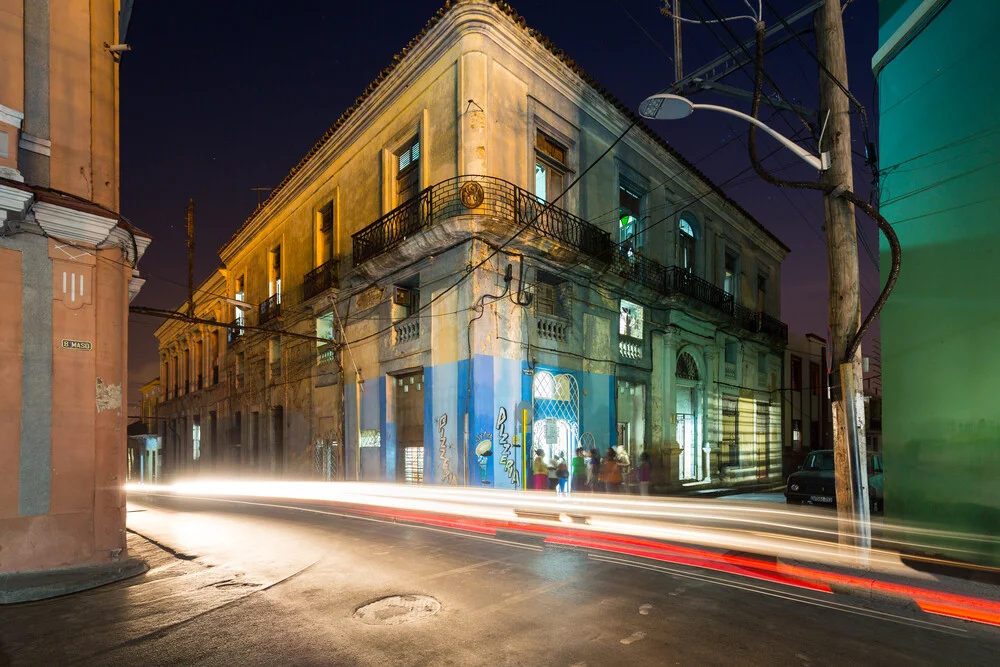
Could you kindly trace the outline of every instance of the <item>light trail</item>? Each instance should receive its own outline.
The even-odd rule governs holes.
[[[311,482],[212,480],[205,479],[165,485],[126,485],[129,493],[209,498],[267,499],[327,504],[350,508],[346,514],[382,518],[491,537],[501,530],[539,535],[548,544],[577,547],[710,570],[822,593],[832,593],[836,587],[910,599],[927,613],[1000,626],[1000,602],[932,590],[933,577],[905,567],[897,551],[884,548],[866,550],[838,543],[837,518],[834,514],[766,507],[744,502],[583,494],[560,498],[550,492],[489,490],[354,482]],[[978,536],[959,536],[947,531],[913,531],[926,538],[961,537],[974,553],[997,538]],[[883,525],[882,531],[901,533],[901,529]],[[903,540],[887,539],[884,544],[901,545]],[[916,585],[899,581],[918,581]]]

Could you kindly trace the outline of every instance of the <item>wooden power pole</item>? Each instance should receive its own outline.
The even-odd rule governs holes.
[[[681,10],[681,0],[673,0],[672,7],[672,12],[674,19],[674,33],[673,31],[674,45],[675,82],[680,81],[683,77],[682,50],[682,31]]]
[[[829,74],[821,68],[819,76],[820,121],[829,113],[822,150],[829,150],[831,167],[822,173],[822,183],[833,188],[832,193],[824,195],[829,278],[829,300],[831,387],[837,502],[841,539],[862,547],[870,546],[869,507],[863,400],[862,356],[860,344],[851,359],[843,358],[861,322],[860,283],[856,225],[854,205],[838,195],[844,191],[853,191],[850,115],[850,101],[837,82],[847,88],[848,76],[843,23],[840,0],[827,0],[817,9],[814,17],[818,58]]]
[[[187,228],[188,268],[188,317],[194,317],[194,306],[193,302],[194,284],[194,204],[192,197],[187,208]]]

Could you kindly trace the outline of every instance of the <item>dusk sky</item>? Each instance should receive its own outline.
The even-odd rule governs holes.
[[[123,214],[154,238],[139,267],[147,282],[133,305],[177,309],[186,297],[185,208],[190,197],[196,203],[196,284],[219,266],[218,249],[256,207],[258,193],[251,188],[274,187],[438,9],[444,0],[411,0],[400,4],[323,1],[212,3],[190,0],[136,3],[127,38],[133,50],[123,55],[121,69],[121,198]],[[794,333],[825,333],[827,325],[827,279],[822,202],[818,193],[777,189],[759,180],[750,169],[746,149],[747,124],[722,114],[701,112],[683,121],[651,123],[652,127],[792,249],[782,268],[782,318]],[[527,20],[631,108],[673,82],[672,23],[660,14],[658,0],[522,0],[510,4]],[[857,0],[844,11],[851,90],[867,108],[872,138],[877,137],[871,59],[876,47],[877,7],[873,0]],[[817,64],[799,42],[793,41],[768,55],[767,70],[783,93],[808,108],[817,108]],[[136,389],[159,373],[154,332],[160,321],[132,315],[129,334],[129,401],[137,400]],[[686,25],[683,32],[685,69],[689,71],[720,54],[737,44],[722,26]],[[764,163],[783,177],[808,179],[816,177],[788,151],[778,151]],[[863,309],[867,312],[880,286],[874,260],[861,248]],[[791,112],[768,119],[769,110],[762,115],[773,128],[789,136],[803,127]],[[767,24],[778,23],[768,4],[786,16],[806,0],[771,0],[764,5]],[[855,156],[855,191],[867,198],[871,173],[860,156]],[[743,0],[710,0],[710,5],[723,15],[747,13]],[[703,93],[694,99],[749,111],[748,101]],[[876,258],[879,244],[873,223],[860,216],[860,230]],[[727,76],[724,82],[750,91],[752,69]],[[686,16],[711,15],[704,0],[685,0]],[[730,26],[743,40],[752,37],[752,23],[740,20]],[[853,137],[857,153],[865,154],[857,120]],[[763,137],[761,154],[769,154],[777,144]],[[811,31],[802,38],[813,49]],[[797,26],[812,27],[808,18]]]

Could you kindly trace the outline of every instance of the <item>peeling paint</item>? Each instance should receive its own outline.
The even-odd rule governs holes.
[[[107,410],[120,410],[122,405],[122,386],[113,384],[105,384],[99,376],[96,381],[96,408],[98,413]]]

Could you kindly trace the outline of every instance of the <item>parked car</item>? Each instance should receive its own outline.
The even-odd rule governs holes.
[[[836,494],[833,450],[818,450],[809,453],[797,472],[791,474],[787,481],[785,495],[787,503],[792,504],[810,503],[836,505]],[[867,457],[867,467],[869,483],[869,503],[872,512],[880,511],[883,503],[883,464],[881,455],[869,453]]]

